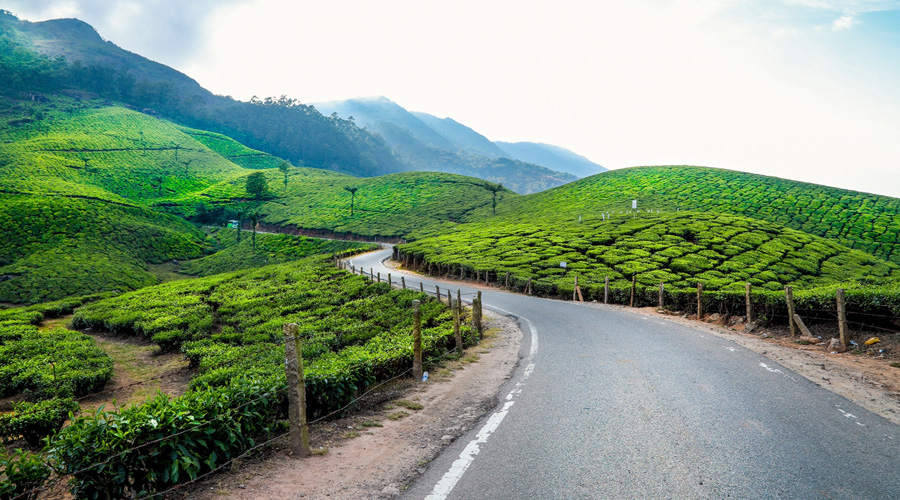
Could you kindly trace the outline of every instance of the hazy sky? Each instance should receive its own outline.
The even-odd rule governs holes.
[[[0,6],[30,21],[78,16],[119,46],[181,70],[212,91],[242,99],[286,94],[307,103],[383,94],[410,110],[452,117],[494,140],[546,142],[566,147],[609,168],[656,164],[694,164],[748,171],[900,197],[900,5],[900,0],[762,0],[494,1],[353,0],[305,1],[253,0],[0,0]]]

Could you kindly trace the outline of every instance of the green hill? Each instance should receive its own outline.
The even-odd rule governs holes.
[[[323,116],[312,107],[287,98],[266,99],[243,102],[227,97],[214,95],[187,76],[171,68],[122,49],[104,39],[89,25],[76,19],[60,19],[34,23],[21,20],[4,10],[0,14],[0,94],[63,92],[76,95],[100,97],[158,114],[183,125],[224,134],[252,147],[286,159],[296,164],[333,169],[357,175],[377,175],[406,169],[380,138],[359,129],[350,122]]]
[[[615,287],[629,286],[633,275],[639,284],[646,287],[658,286],[660,282],[677,289],[693,288],[700,281],[707,290],[742,289],[747,282],[768,290],[779,290],[789,284],[807,288],[838,284],[874,285],[900,280],[900,266],[842,246],[832,241],[763,221],[731,215],[682,212],[668,214],[616,215],[607,220],[592,219],[581,222],[550,220],[483,222],[462,226],[455,232],[423,239],[397,247],[404,255],[429,263],[433,272],[484,278],[487,271],[489,281],[505,283],[505,273],[510,272],[512,286],[521,289],[530,277],[536,292],[553,294],[558,290],[572,290],[574,275],[578,275],[582,288],[596,292],[608,276]]]
[[[638,200],[638,210],[669,212],[688,210],[711,213],[734,214],[771,222],[833,240],[847,246],[900,264],[900,199],[753,174],[712,168],[679,166],[654,167],[638,167],[605,172],[544,192],[517,198],[510,198],[497,208],[497,215],[505,220],[528,219],[539,217],[554,219],[600,218],[603,212],[630,211],[632,200]],[[482,210],[472,219],[486,219],[491,217],[490,211]]]
[[[58,97],[42,102],[23,102],[6,99],[0,100],[5,105],[0,112],[0,138],[5,144],[0,155],[0,188],[7,192],[28,193],[52,193],[85,196],[129,204],[170,197],[200,190],[222,180],[243,174],[247,170],[230,159],[255,167],[274,167],[280,160],[243,146],[225,137],[178,126],[164,120],[120,107],[104,105],[101,101],[78,101],[74,99]]]
[[[470,212],[481,207],[490,211],[494,194],[487,188],[497,189],[496,185],[471,177],[435,172],[417,172],[401,173],[372,178],[359,178],[316,169],[293,168],[288,171],[288,186],[284,187],[284,174],[277,170],[264,171],[271,195],[258,201],[247,198],[245,178],[219,183],[201,192],[165,202],[167,209],[176,214],[188,217],[198,217],[198,206],[206,207],[208,220],[222,221],[235,210],[258,211],[264,224],[294,227],[314,232],[346,234],[368,237],[402,237],[411,233],[428,234],[452,227],[465,220]],[[519,196],[502,188],[497,194],[497,201]],[[345,188],[357,189],[354,195]]]
[[[0,217],[3,221],[0,237],[0,301],[18,303],[38,303],[69,296],[116,290],[127,291],[158,283],[157,279],[147,271],[146,262],[156,263],[171,259],[182,259],[201,256],[203,248],[203,234],[181,219],[139,207],[123,206],[102,201],[72,198],[22,195],[0,195]]]

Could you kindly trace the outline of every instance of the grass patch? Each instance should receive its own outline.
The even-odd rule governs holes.
[[[420,410],[425,407],[420,403],[404,399],[401,400],[398,400],[394,402],[397,405],[406,408],[410,410]]]
[[[396,421],[406,417],[410,415],[406,412],[402,411],[398,411],[390,413],[386,416],[389,420]]]
[[[383,427],[383,425],[380,421],[372,419],[368,420],[366,420],[359,423],[359,425],[365,428],[376,427]]]

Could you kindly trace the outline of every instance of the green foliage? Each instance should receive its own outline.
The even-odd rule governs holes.
[[[237,241],[237,230],[229,229],[214,229],[211,235],[223,249],[209,256],[184,263],[182,272],[193,275],[205,276],[287,262],[318,254],[332,254],[345,251],[363,252],[376,249],[376,245],[363,243],[313,238],[295,235],[258,233],[255,250],[249,240]]]
[[[545,192],[509,200],[498,205],[498,217],[508,220],[543,219],[575,220],[581,215],[585,220],[599,218],[603,212],[617,213],[631,210],[631,200],[637,199],[639,210],[670,212],[681,210],[741,215],[778,224],[835,241],[841,244],[900,264],[900,199],[740,172],[700,167],[666,166],[662,167],[636,167],[605,172]],[[481,209],[473,219],[487,219],[491,215],[489,210]]]
[[[20,437],[33,446],[38,446],[43,438],[51,435],[60,429],[71,414],[76,413],[80,410],[80,406],[72,398],[52,398],[35,403],[25,402],[16,403],[13,408],[13,412],[8,414],[0,415],[0,440],[10,441]]]
[[[98,412],[75,420],[60,433],[49,449],[48,457],[59,473],[73,475],[70,487],[75,497],[88,499],[123,498],[159,491],[195,478],[216,468],[239,455],[265,437],[284,428],[285,389],[283,384],[273,379],[256,380],[240,379],[223,388],[194,390],[181,397],[173,398],[161,394],[141,405],[129,407],[118,412]]]
[[[0,216],[5,221],[0,229],[0,273],[8,278],[0,283],[0,300],[28,304],[58,299],[62,297],[117,290],[131,290],[158,282],[147,270],[144,262],[159,262],[175,258],[180,259],[198,256],[202,253],[202,233],[182,220],[138,207],[116,205],[95,200],[16,195],[0,195]]]
[[[416,241],[399,247],[401,252],[440,266],[454,275],[490,272],[493,282],[509,271],[512,285],[522,291],[528,278],[532,278],[535,292],[541,294],[571,296],[575,274],[579,275],[579,283],[593,298],[608,275],[614,287],[629,287],[633,275],[642,286],[653,287],[662,282],[675,289],[691,289],[700,281],[707,290],[743,289],[745,281],[768,290],[779,290],[788,284],[809,288],[838,283],[884,284],[900,279],[900,267],[830,241],[762,221],[735,216],[682,212],[674,214],[643,215],[639,218],[620,216],[605,221],[593,219],[580,222],[554,222],[543,220],[515,223],[501,222],[466,225],[466,230]],[[567,269],[560,268],[561,262],[567,262]]]
[[[45,312],[50,314],[66,311],[68,307],[74,307],[81,301],[71,301],[67,303],[52,304],[48,307],[17,308],[0,312],[0,398],[27,391],[34,399],[45,399],[52,396],[81,396],[100,389],[112,377],[112,361],[95,343],[92,338],[82,333],[61,329],[41,333],[35,325],[42,321]]]
[[[41,456],[30,454],[22,450],[18,450],[9,455],[4,448],[0,447],[0,500],[26,500],[38,498],[38,494],[32,491],[42,485],[50,476],[51,470],[46,464]]]
[[[98,413],[78,420],[61,431],[48,456],[62,474],[74,473],[73,493],[80,498],[126,497],[133,492],[153,492],[196,477],[234,457],[280,427],[279,419],[285,417],[283,323],[298,322],[306,375],[308,408],[312,416],[341,408],[376,381],[408,371],[412,361],[412,299],[422,300],[423,342],[426,356],[437,356],[453,344],[452,318],[445,305],[411,290],[402,291],[338,270],[320,258],[309,258],[282,265],[160,285],[85,305],[77,311],[72,324],[108,329],[113,332],[144,335],[168,349],[180,348],[199,372],[186,396],[175,398],[160,397],[116,413]],[[466,343],[475,342],[474,334],[467,326],[463,331]],[[99,462],[104,466],[85,468]]]
[[[268,182],[264,173],[260,172],[254,172],[246,177],[245,189],[248,195],[258,200],[268,196],[269,195]]]

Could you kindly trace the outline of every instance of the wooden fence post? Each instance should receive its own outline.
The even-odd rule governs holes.
[[[381,279],[380,270],[377,274],[377,282],[380,283],[381,283]]]
[[[451,292],[448,287],[447,293],[448,301],[448,307],[452,307],[452,296]]]
[[[748,282],[746,285],[746,325],[752,322],[753,311],[753,307],[751,295],[752,289],[752,284]]]
[[[420,282],[420,293],[425,293],[424,288],[424,283],[422,282]]]
[[[526,291],[526,295],[531,295],[532,283],[532,279],[533,278],[529,277],[527,282]]]
[[[578,285],[578,275],[576,274],[575,273],[574,278],[573,299],[572,297],[573,302],[576,301],[576,297]]]
[[[630,307],[634,307],[635,298],[636,278],[636,273],[633,277],[631,286],[631,290]]]
[[[375,278],[374,269],[370,267],[370,279],[374,281]]]
[[[391,273],[388,273],[387,276],[387,281],[389,285],[390,286],[392,287],[393,285]]]
[[[609,289],[610,291],[609,283],[609,279],[608,274],[605,278],[604,299],[604,304],[608,304],[609,302]]]
[[[401,281],[402,289],[405,290],[406,290],[405,276],[401,276]]]
[[[291,449],[293,456],[304,457],[310,454],[308,429],[306,413],[305,382],[303,368],[301,344],[297,334],[299,326],[295,323],[284,323],[283,328],[285,339],[285,367],[288,386],[289,412]]]
[[[792,288],[791,286],[785,286],[785,296],[787,305],[790,329],[791,336],[796,337],[798,333],[798,330],[796,322],[794,319],[795,310],[794,306]]]
[[[436,298],[440,301],[441,297],[440,289],[438,285],[435,285],[436,291],[435,296],[436,294]]]
[[[509,280],[510,274],[507,270],[505,277],[505,288],[508,289],[509,287]]]
[[[414,356],[412,374],[415,381],[420,383],[423,374],[422,357],[421,323],[420,300],[413,300],[413,319],[414,323],[413,340]]]
[[[698,282],[697,285],[697,320],[702,320],[703,313],[702,298],[702,294],[703,288],[702,283]]]
[[[659,291],[658,309],[663,309],[664,307],[664,282],[660,281]]]
[[[844,289],[837,289],[836,293],[839,333],[841,344],[845,347],[850,347],[850,335],[849,326],[847,320],[846,310],[845,293]]]

